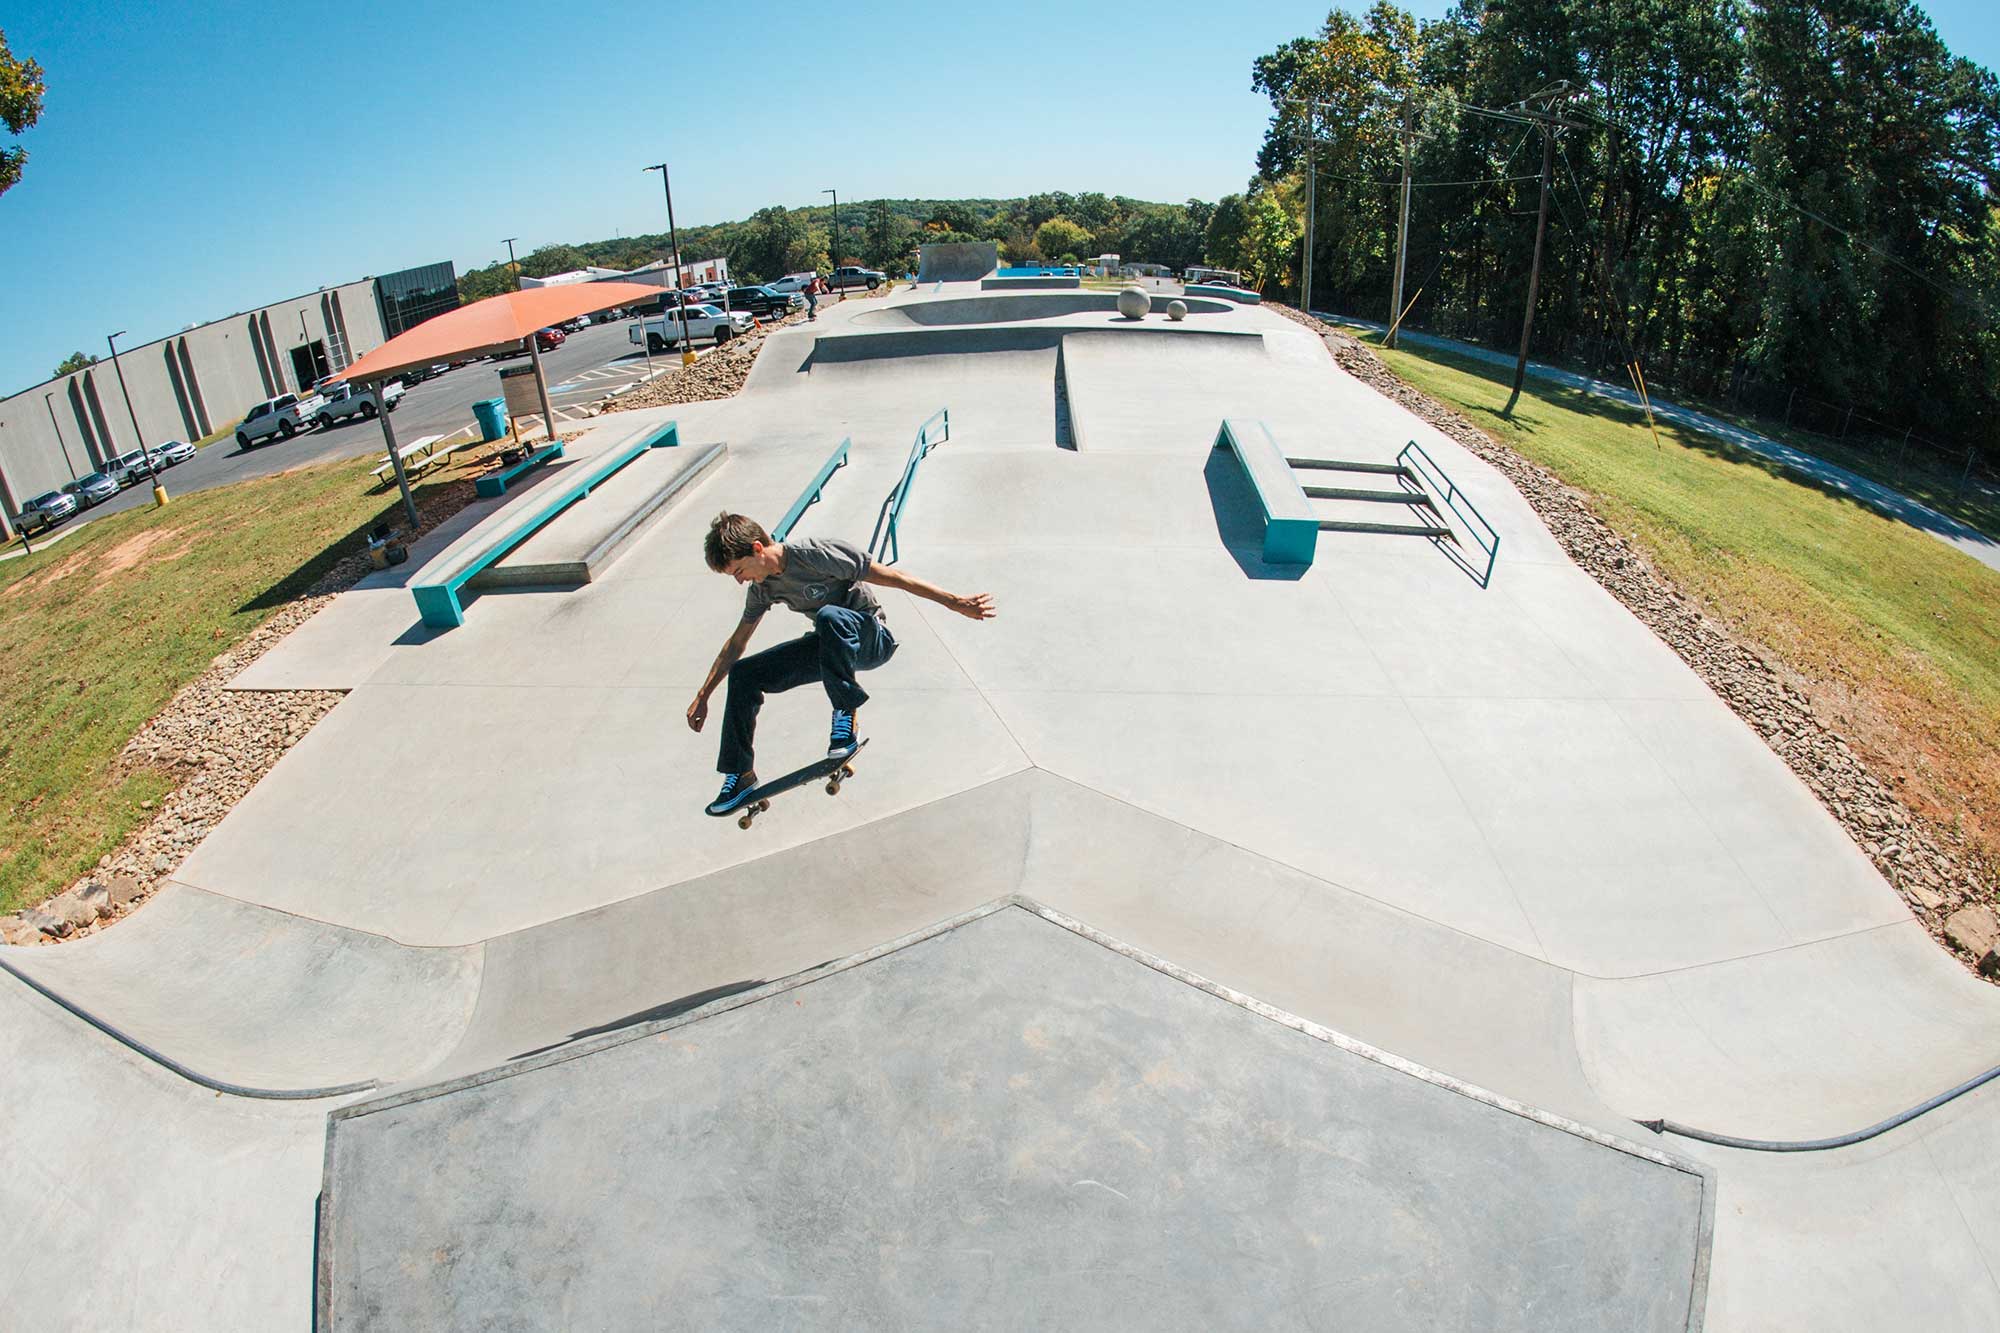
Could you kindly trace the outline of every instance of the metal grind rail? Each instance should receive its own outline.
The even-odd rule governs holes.
[[[939,408],[920,426],[909,457],[898,483],[885,497],[869,545],[870,557],[894,565],[900,558],[898,536],[899,522],[918,466],[932,448],[950,439],[950,420],[948,408]],[[935,438],[930,434],[934,425],[938,427],[939,433]]]
[[[1464,525],[1468,533],[1486,556],[1485,568],[1477,576],[1482,587],[1489,585],[1500,543],[1500,536],[1429,454],[1413,439],[1398,454],[1397,463],[1409,471],[1427,492],[1443,502]]]
[[[851,443],[851,436],[842,440],[790,508],[772,532],[773,541],[782,542],[806,511],[820,499],[834,472],[847,464]]]

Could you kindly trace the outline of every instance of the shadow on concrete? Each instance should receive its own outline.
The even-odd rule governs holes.
[[[518,1053],[512,1059],[522,1059],[564,1046],[572,1042],[621,1030],[639,1024],[669,1019],[699,1008],[706,1004],[766,985],[767,979],[750,979],[697,991],[598,1025],[576,1030],[560,1041]]]
[[[1263,519],[1256,497],[1245,475],[1226,450],[1210,449],[1203,471],[1220,540],[1247,577],[1260,580],[1297,581],[1304,576],[1309,566],[1266,563],[1261,556],[1263,540]]]

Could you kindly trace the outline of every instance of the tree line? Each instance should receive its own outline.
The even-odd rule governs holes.
[[[1181,269],[1203,261],[1215,206],[1193,198],[1182,204],[1156,203],[1097,193],[1048,192],[1013,199],[925,200],[867,200],[841,203],[837,219],[831,204],[801,208],[765,207],[745,220],[680,228],[681,253],[690,262],[724,256],[738,281],[765,282],[792,272],[861,264],[895,274],[915,270],[919,245],[992,239],[1003,262],[1073,262],[1108,252]],[[669,236],[664,233],[539,248],[519,259],[522,274],[543,277],[592,265],[630,270],[671,256]],[[505,260],[459,275],[460,299],[470,301],[513,288],[513,277]]]
[[[1847,404],[1907,422],[1920,434],[2000,450],[2000,88],[1991,72],[1951,53],[1912,0],[1464,0],[1435,23],[1381,0],[1358,17],[1334,10],[1321,30],[1256,60],[1252,85],[1270,97],[1274,113],[1247,191],[1219,200],[1210,251],[1285,296],[1299,292],[1307,153],[1315,152],[1314,305],[1388,320],[1406,145],[1412,181],[1405,301],[1410,325],[1511,349],[1520,332],[1541,188],[1542,130],[1522,115],[1536,95],[1565,124],[1552,130],[1550,201],[1533,352],[1608,372],[1637,357],[1652,384],[1772,411],[1803,399]]]

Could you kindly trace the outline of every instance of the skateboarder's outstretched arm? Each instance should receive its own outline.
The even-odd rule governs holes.
[[[976,620],[992,619],[998,613],[991,594],[960,595],[948,592],[930,583],[878,562],[871,562],[863,582],[902,590],[938,603],[960,614]]]
[[[698,733],[702,728],[707,715],[708,701],[715,688],[728,676],[731,669],[741,657],[761,620],[760,616],[742,620],[722,648],[686,714],[688,725]]]

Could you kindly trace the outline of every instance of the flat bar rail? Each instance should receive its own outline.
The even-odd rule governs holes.
[[[1398,454],[1397,463],[1410,471],[1434,497],[1441,496],[1445,505],[1462,521],[1478,546],[1486,553],[1487,561],[1480,582],[1482,587],[1489,585],[1500,543],[1499,534],[1426,451],[1413,439]]]
[[[820,499],[823,491],[835,471],[847,464],[851,443],[851,437],[843,439],[829,456],[816,475],[772,531],[773,541],[782,542],[805,512]]]
[[[949,407],[941,407],[920,426],[905,468],[897,484],[885,497],[869,545],[870,554],[875,559],[894,565],[900,558],[898,536],[899,522],[918,466],[932,448],[950,439]],[[930,433],[935,423],[940,432],[934,439]]]

